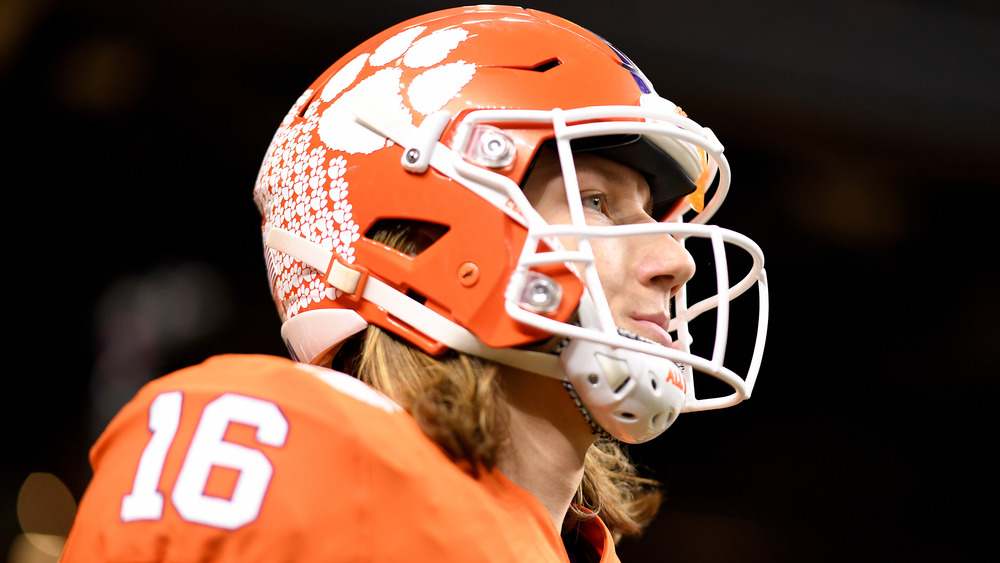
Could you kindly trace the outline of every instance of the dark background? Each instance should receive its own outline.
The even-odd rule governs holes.
[[[991,242],[1000,190],[1000,9],[995,2],[918,0],[623,2],[576,1],[530,3],[595,30],[629,55],[663,94],[719,135],[735,172],[732,194],[715,221],[753,237],[766,251],[772,298],[771,333],[754,399],[733,409],[686,416],[661,439],[631,451],[665,483],[667,499],[660,516],[643,540],[622,542],[619,554],[630,561],[981,561],[995,534],[997,492],[995,398],[999,391],[997,252]],[[90,476],[86,450],[115,410],[146,380],[220,352],[284,353],[264,271],[252,186],[270,136],[301,90],[350,47],[400,20],[452,4],[414,1],[226,0],[3,0],[0,4],[0,105],[6,142],[0,151],[7,275],[7,360],[2,391],[6,448],[0,485],[0,558],[21,531],[16,510],[19,488],[31,472],[52,472],[78,501]]]

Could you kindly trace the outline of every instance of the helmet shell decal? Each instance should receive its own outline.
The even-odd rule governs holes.
[[[412,123],[413,119],[410,109],[419,114],[426,115],[438,111],[449,101],[458,95],[475,73],[475,65],[460,60],[440,65],[458,45],[470,36],[463,28],[450,28],[437,31],[416,39],[426,28],[421,25],[401,31],[378,46],[370,56],[366,53],[355,58],[330,79],[320,96],[322,102],[334,101],[321,115],[319,125],[319,136],[329,148],[353,154],[360,153],[368,154],[387,146],[387,140],[356,123],[349,112],[351,105],[357,97],[380,100],[382,106],[398,113],[398,117]],[[354,82],[366,67],[381,68],[344,93],[344,90]]]
[[[265,217],[264,237],[269,227],[276,226],[299,234],[327,249],[336,250],[347,262],[353,262],[353,249],[350,245],[359,238],[358,227],[352,219],[351,206],[347,199],[349,186],[344,177],[347,162],[341,155],[327,163],[326,149],[315,144],[313,139],[319,116],[311,109],[306,111],[304,120],[293,120],[313,91],[308,90],[292,109],[272,142],[257,181],[255,199]],[[265,254],[268,271],[277,294],[282,297],[277,303],[283,320],[294,315],[310,302],[339,297],[339,292],[327,286],[318,272],[285,254],[269,250]],[[283,205],[287,201],[297,201],[295,205]]]
[[[310,88],[297,101],[285,117],[266,154],[256,185],[255,200],[264,218],[263,237],[272,225],[293,232],[338,254],[348,263],[354,263],[354,244],[360,237],[359,226],[353,219],[348,172],[352,155],[373,153],[390,145],[391,141],[356,123],[349,110],[356,97],[381,100],[381,106],[414,124],[414,115],[426,116],[439,110],[459,94],[475,75],[476,65],[462,60],[446,61],[451,52],[470,37],[469,31],[459,27],[441,29],[420,37],[426,30],[426,26],[415,26],[403,30],[378,45],[355,57],[331,76],[321,88]],[[341,292],[327,285],[320,273],[285,254],[269,249],[266,253],[266,262],[280,315],[283,322],[315,303],[340,297]],[[343,153],[332,158],[329,150]]]
[[[643,94],[651,94],[655,92],[651,83],[641,70],[621,51],[605,39],[605,42],[621,60],[622,66],[630,72],[633,78]]]

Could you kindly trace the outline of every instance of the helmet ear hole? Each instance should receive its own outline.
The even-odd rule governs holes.
[[[424,221],[401,219],[382,219],[377,221],[365,233],[366,238],[372,239],[387,245],[411,257],[415,257],[424,252],[448,232],[450,228],[446,225]]]
[[[426,303],[427,297],[411,289],[406,292],[407,297],[414,300],[422,305]]]

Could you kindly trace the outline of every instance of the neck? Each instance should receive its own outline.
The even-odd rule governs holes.
[[[561,531],[565,516],[582,480],[585,455],[595,438],[589,427],[560,381],[520,371],[506,370],[502,377],[506,399],[510,407],[509,442],[499,450],[498,469],[519,486],[537,498],[550,514],[557,531]]]

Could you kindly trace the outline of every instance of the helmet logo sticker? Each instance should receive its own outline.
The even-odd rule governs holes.
[[[426,116],[439,110],[449,101],[458,95],[461,90],[472,78],[475,72],[475,65],[459,61],[432,68],[417,76],[413,79],[408,90],[408,94],[412,108]]]
[[[621,51],[605,39],[605,42],[615,53],[619,57],[622,66],[632,74],[633,78],[643,94],[650,94],[654,92],[653,86],[640,69]]]
[[[369,55],[366,53],[357,57],[348,63],[329,80],[320,94],[320,99],[324,102],[329,102],[341,93],[355,81],[359,73],[364,67]]]
[[[404,89],[410,106],[415,112],[425,115],[438,111],[459,93],[475,74],[475,65],[461,60],[440,65],[457,46],[468,38],[468,32],[460,28],[450,28],[437,31],[414,41],[426,28],[419,26],[403,31],[382,43],[367,60],[365,55],[355,58],[330,79],[321,96],[324,101],[336,100],[321,114],[318,131],[321,139],[330,149],[353,153],[369,154],[388,145],[388,140],[355,122],[349,110],[355,98],[359,96],[379,101],[386,111],[396,113],[399,118],[412,123],[413,118],[403,99]],[[382,67],[348,91],[342,91],[355,81],[366,65],[375,68]]]
[[[345,176],[352,155],[369,154],[389,146],[390,141],[357,123],[348,110],[358,96],[379,101],[386,112],[413,124],[414,113],[426,115],[436,112],[458,95],[475,74],[475,65],[461,60],[444,62],[455,48],[470,37],[468,31],[458,27],[445,28],[420,37],[427,27],[416,26],[400,32],[382,43],[372,51],[359,55],[341,67],[326,83],[314,98],[312,89],[302,94],[285,117],[269,148],[257,182],[255,200],[265,219],[263,237],[271,226],[283,228],[337,253],[348,263],[355,262],[353,243],[360,238],[359,226],[353,219],[348,180]],[[274,250],[267,250],[266,259],[279,311],[284,321],[319,301],[341,297],[340,291],[327,285],[320,273],[289,256]],[[333,156],[329,151],[339,151],[344,154]]]
[[[411,45],[414,39],[423,32],[426,28],[425,26],[416,26],[404,30],[380,44],[375,50],[372,56],[371,64],[374,66],[383,66],[403,55]]]
[[[679,371],[675,371],[671,369],[667,371],[666,382],[674,386],[680,390],[685,393],[687,392],[687,383],[686,381]]]
[[[409,68],[424,68],[434,66],[442,61],[462,42],[468,38],[468,31],[461,28],[450,28],[437,31],[415,42],[406,52],[403,62]]]
[[[395,67],[382,69],[362,81],[352,89],[344,93],[327,108],[319,119],[318,131],[320,138],[330,149],[343,151],[352,154],[360,153],[369,154],[387,146],[387,139],[373,132],[356,122],[349,110],[356,97],[377,100],[386,111],[395,113],[406,121],[413,121],[404,103],[400,91],[401,87],[402,69]]]

